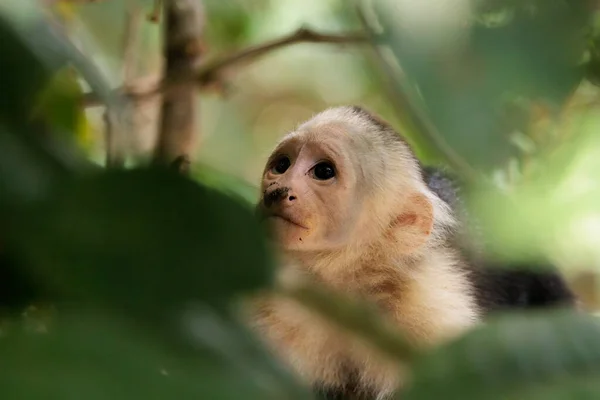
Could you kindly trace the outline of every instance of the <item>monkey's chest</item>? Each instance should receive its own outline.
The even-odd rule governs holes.
[[[346,392],[363,393],[366,397],[362,396],[357,398],[375,398],[366,394],[393,390],[398,384],[400,373],[400,367],[354,335],[297,304],[283,298],[264,303],[255,324],[269,347],[303,380],[311,386],[338,393]],[[329,394],[326,398],[332,398]]]

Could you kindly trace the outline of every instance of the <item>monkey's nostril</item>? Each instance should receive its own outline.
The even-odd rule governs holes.
[[[283,201],[287,198],[290,200],[294,200],[295,196],[288,196],[290,189],[288,188],[282,188],[280,187],[267,194],[264,195],[264,201],[263,199],[264,204],[267,208],[271,207],[274,203],[278,202]]]
[[[296,200],[296,196],[290,196],[289,199],[289,201],[293,201]]]

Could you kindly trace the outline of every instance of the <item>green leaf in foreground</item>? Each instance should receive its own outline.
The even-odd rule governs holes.
[[[39,55],[35,49],[31,48],[4,15],[0,14],[0,50],[4,56],[0,59],[0,67],[5,78],[0,81],[0,89],[3,94],[0,100],[0,121],[21,127],[29,122],[31,110],[35,98],[42,87],[50,79],[53,68],[46,63]]]
[[[86,127],[86,118],[84,110],[80,106],[81,99],[83,96],[83,91],[77,80],[77,76],[76,71],[71,68],[63,68],[55,73],[51,80],[48,83],[39,93],[35,107],[32,113],[34,117],[47,121],[49,125],[55,127],[59,131],[69,132],[71,135],[82,136],[82,127]]]
[[[7,203],[20,202],[43,196],[59,180],[68,175],[91,168],[91,163],[75,148],[73,141],[61,140],[59,134],[83,132],[87,128],[85,116],[80,107],[81,90],[75,72],[68,66],[74,64],[79,72],[86,71],[81,60],[74,60],[73,46],[44,15],[38,2],[10,0],[0,1],[0,69],[4,78],[0,80],[0,166],[0,210]],[[86,80],[95,82],[95,87],[100,86],[99,79],[84,73]]]
[[[307,399],[290,391],[283,390],[281,381],[267,380],[268,376],[261,377],[255,372],[261,368],[236,368],[235,364],[226,362],[220,355],[205,349],[194,353],[195,357],[176,357],[146,332],[123,322],[102,315],[95,315],[88,311],[84,313],[70,313],[61,316],[47,333],[29,333],[14,327],[0,340],[0,397],[4,400],[24,400],[35,399],[54,400],[77,399],[97,400],[104,399],[122,400],[143,399],[212,399]]]
[[[255,204],[259,196],[260,189],[252,185],[242,179],[226,173],[222,172],[215,168],[207,164],[196,163],[193,170],[193,177],[206,186],[214,188],[220,191],[241,199],[249,204]]]
[[[223,304],[238,294],[268,285],[271,275],[271,263],[260,226],[250,210],[227,196],[168,171],[134,170],[112,172],[74,181],[50,199],[13,214],[10,220],[14,244],[39,279],[67,297],[101,302],[149,316],[155,316],[158,310],[170,310],[194,301]]]
[[[402,400],[439,399],[545,399],[587,399],[600,398],[600,319],[581,313],[560,312],[553,314],[524,314],[516,316],[506,316],[470,333],[453,343],[425,356],[415,364],[413,385],[402,395]]]

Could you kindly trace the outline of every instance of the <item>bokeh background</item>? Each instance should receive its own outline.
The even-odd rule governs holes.
[[[155,156],[161,98],[147,95],[161,79],[163,52],[162,18],[150,19],[159,0],[1,0],[0,5],[0,357],[0,399],[118,398],[305,399],[310,395],[240,323],[235,305],[247,293],[269,287],[275,266],[261,228],[252,212],[263,164],[279,137],[324,108],[344,104],[362,105],[385,118],[407,139],[423,163],[446,168],[465,184],[461,193],[477,236],[489,255],[508,265],[555,266],[565,275],[588,311],[598,312],[600,259],[600,3],[593,0],[188,0],[204,9],[204,25],[200,27],[200,71],[226,56],[308,29],[323,43],[294,43],[216,71],[209,83],[186,77],[185,85],[197,89],[191,179],[163,168],[145,168]],[[430,353],[417,352],[360,306],[310,287],[282,293],[358,334],[391,357],[414,368],[415,381],[402,399],[554,399],[597,398],[600,391],[600,326],[595,315],[584,313],[510,314]],[[126,168],[106,164],[108,148],[125,156]],[[106,124],[104,103],[119,119],[120,124]]]
[[[405,108],[407,98],[434,124],[433,132],[447,144],[460,174],[467,175],[474,171],[519,205],[515,209],[494,191],[477,189],[469,194],[474,212],[492,225],[490,236],[499,253],[550,259],[565,272],[588,306],[597,308],[596,275],[600,258],[599,162],[597,64],[597,5],[591,1],[472,1],[462,0],[419,2],[406,0],[366,2],[362,16],[373,30],[387,29],[389,46],[376,52],[369,44],[300,43],[284,47],[250,62],[228,68],[220,72],[218,85],[198,93],[199,126],[194,160],[234,178],[233,188],[252,201],[263,164],[276,139],[302,121],[327,107],[342,104],[360,104],[380,114],[406,136],[424,162],[449,165],[447,156],[432,139]],[[322,33],[351,34],[365,29],[353,2],[333,0],[205,0],[205,60],[290,34],[302,26]],[[142,13],[143,22],[139,24],[134,67],[134,86],[143,89],[155,83],[161,72],[161,27],[144,19],[152,8],[151,0],[149,1],[55,2],[54,9],[74,43],[93,60],[114,88],[122,84],[123,46],[128,13]],[[155,143],[158,99],[140,101],[130,116],[129,154],[148,156]],[[81,140],[91,156],[102,163],[104,152],[102,108],[89,108]]]

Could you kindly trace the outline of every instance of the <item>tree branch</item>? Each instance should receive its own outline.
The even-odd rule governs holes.
[[[291,45],[301,43],[339,44],[340,45],[367,42],[369,38],[367,35],[361,33],[343,34],[327,34],[319,33],[304,27],[302,27],[294,32],[280,38],[241,50],[232,54],[223,56],[211,61],[200,67],[196,74],[196,80],[202,85],[210,82],[216,73],[228,67],[245,62],[250,62],[274,50]]]
[[[161,11],[161,10],[163,6],[163,0],[154,0],[154,4],[153,9],[149,15],[148,16],[148,20],[154,23],[158,23],[160,19]]]
[[[202,36],[204,24],[204,10],[201,3],[197,0],[172,0],[164,2],[164,9],[165,28],[164,35],[165,81],[177,81],[182,76],[188,76],[196,70],[198,62],[203,53]],[[191,85],[182,85],[170,92],[168,96],[163,96],[161,112],[162,116],[158,140],[154,155],[153,162],[159,165],[172,165],[177,160],[187,160],[192,150],[197,128],[196,124],[197,104],[195,87]],[[181,172],[187,172],[186,168],[181,167],[182,163],[177,161],[176,166]]]
[[[167,94],[177,90],[177,87],[187,85],[191,82],[196,82],[201,88],[214,82],[221,70],[241,64],[251,62],[275,50],[298,43],[315,43],[344,45],[345,44],[368,43],[371,38],[363,33],[335,34],[327,34],[319,33],[307,28],[301,28],[294,32],[277,39],[241,50],[203,63],[197,69],[186,76],[180,76],[171,81],[164,81],[157,87],[145,92],[135,92],[124,90],[123,88],[117,89],[122,95],[134,97],[141,97],[159,94]],[[84,96],[83,103],[86,107],[101,105],[100,99],[93,93],[89,93]]]

